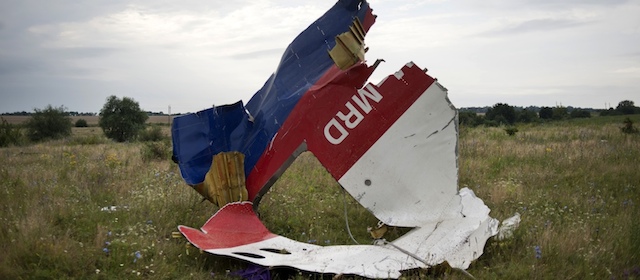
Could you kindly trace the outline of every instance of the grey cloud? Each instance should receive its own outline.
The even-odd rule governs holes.
[[[7,5],[2,9],[0,9],[0,15],[4,20],[6,24],[19,29],[23,29],[30,26],[46,24],[54,22],[60,22],[79,21],[86,20],[99,15],[119,10],[126,5],[127,1],[111,1],[107,0],[85,1],[64,0],[52,1],[26,0],[9,0]]]
[[[622,55],[625,57],[640,58],[640,52],[631,52],[633,53],[628,53]]]
[[[79,76],[87,76],[100,73],[101,70],[83,67],[69,66],[68,61],[72,61],[77,59],[98,58],[107,56],[120,50],[112,48],[68,48],[64,49],[41,50],[43,49],[32,50],[25,54],[0,55],[0,76],[9,76],[26,74],[30,75],[49,74]]]
[[[487,0],[483,1],[467,0],[465,5],[470,5],[482,8],[505,8],[510,9],[525,8],[529,8],[533,7],[545,9],[557,9],[572,8],[584,6],[606,6],[608,7],[625,4],[630,2],[630,0],[609,0],[605,1],[599,0]]]
[[[231,58],[240,60],[247,59],[253,59],[261,57],[277,55],[281,55],[284,50],[281,48],[272,48],[274,49],[259,50],[251,52],[248,52],[236,54],[232,55]]]
[[[514,25],[506,26],[502,28],[495,30],[490,31],[480,34],[482,36],[493,36],[510,35],[526,33],[530,32],[543,31],[549,31],[570,28],[576,27],[592,23],[590,22],[578,21],[574,20],[560,19],[535,19],[521,22]]]
[[[64,71],[64,75],[70,78],[78,78],[95,79],[96,76],[100,76],[101,74],[106,73],[104,69],[97,68],[77,67],[73,66],[75,67],[64,67],[62,70]]]
[[[0,76],[24,73],[37,72],[45,66],[35,59],[23,57],[18,57],[0,56]]]
[[[58,57],[73,59],[82,58],[89,58],[102,57],[110,55],[123,50],[116,48],[92,47],[74,47],[72,48],[62,48],[51,50],[52,53]]]
[[[522,0],[521,2],[528,5],[543,6],[551,6],[555,7],[562,6],[575,6],[584,5],[605,6],[610,6],[624,4],[630,1],[628,0],[609,0],[605,1],[599,0]]]

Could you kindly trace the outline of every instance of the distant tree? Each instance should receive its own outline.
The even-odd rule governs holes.
[[[511,124],[515,123],[516,119],[516,114],[515,109],[511,106],[505,103],[497,103],[486,112],[485,119],[490,120],[497,122],[499,124]]]
[[[6,147],[6,146],[19,144],[22,136],[20,129],[16,126],[12,124],[7,122],[4,118],[0,118],[0,147]]]
[[[475,112],[471,111],[459,111],[459,122],[460,124],[465,126],[474,127],[482,124],[483,122],[483,118]]]
[[[72,121],[66,112],[63,106],[55,108],[49,105],[44,109],[34,109],[34,112],[29,120],[25,123],[26,133],[27,137],[32,141],[40,141],[48,139],[57,139],[68,136],[71,134]]]
[[[517,122],[528,123],[536,121],[538,118],[538,116],[534,111],[526,109],[524,109],[517,112],[517,116],[516,120]]]
[[[557,120],[566,119],[569,115],[566,107],[559,106],[552,108],[552,119]]]
[[[610,116],[621,115],[623,114],[619,111],[612,108],[607,109],[609,110],[603,110],[599,111],[599,116]]]
[[[634,102],[629,100],[625,100],[620,102],[616,108],[616,111],[620,112],[620,113],[625,115],[632,114],[640,113],[640,108],[635,106]]]
[[[27,116],[31,115],[31,113],[24,111],[20,111],[22,112],[5,113],[0,114],[2,115],[17,116]]]
[[[88,127],[88,124],[86,120],[84,119],[78,119],[75,123],[75,127]]]
[[[115,96],[110,96],[100,112],[99,126],[100,126],[107,137],[119,142],[134,140],[140,131],[145,128],[145,123],[148,118],[147,114],[141,110],[138,103],[132,99],[127,97],[120,99]]]
[[[487,110],[491,107],[486,106],[484,107],[466,107],[460,108],[460,111],[469,111],[474,112],[478,114],[483,114],[487,112]]]
[[[569,115],[570,118],[589,118],[591,117],[591,113],[589,111],[580,109],[573,109]]]
[[[553,118],[553,109],[550,107],[542,107],[541,109],[540,107],[539,115],[540,119],[544,119],[548,120]]]

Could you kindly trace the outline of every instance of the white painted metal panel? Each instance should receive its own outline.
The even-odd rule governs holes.
[[[356,163],[338,182],[361,204],[368,209],[385,224],[397,226],[413,227],[445,218],[451,213],[444,212],[457,192],[457,112],[450,104],[442,87],[435,82],[425,92]]]

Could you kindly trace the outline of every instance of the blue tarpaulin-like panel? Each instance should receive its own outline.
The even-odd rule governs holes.
[[[370,10],[367,1],[351,0],[341,0],[294,39],[285,51],[277,68],[261,89],[256,92],[245,108],[241,101],[235,104],[222,106],[175,118],[172,126],[173,152],[174,160],[178,162],[183,177],[187,183],[193,185],[202,182],[206,173],[210,168],[212,156],[220,152],[239,151],[245,155],[245,174],[249,174],[267,146],[300,99],[334,64],[327,52],[336,45],[335,39],[337,35],[348,31],[353,21],[357,16],[363,23]]]

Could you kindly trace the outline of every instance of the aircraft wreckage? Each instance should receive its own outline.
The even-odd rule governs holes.
[[[465,269],[482,254],[486,241],[498,232],[498,221],[489,216],[490,209],[467,188],[458,189],[457,145],[458,137],[457,111],[448,99],[446,89],[414,63],[410,62],[377,84],[366,83],[380,61],[371,66],[366,64],[364,38],[376,19],[367,1],[341,0],[294,39],[283,55],[277,69],[245,106],[242,102],[216,107],[176,118],[172,130],[174,160],[178,163],[184,180],[205,198],[222,207],[199,230],[179,225],[179,231],[194,245],[205,252],[242,259],[262,266],[283,266],[321,273],[351,274],[374,278],[398,278],[403,270],[432,267],[446,261],[451,267]],[[310,151],[346,191],[385,225],[414,228],[393,242],[382,240],[373,245],[350,245],[320,246],[296,241],[270,232],[262,223],[254,211],[262,197],[292,162],[304,151]]]

